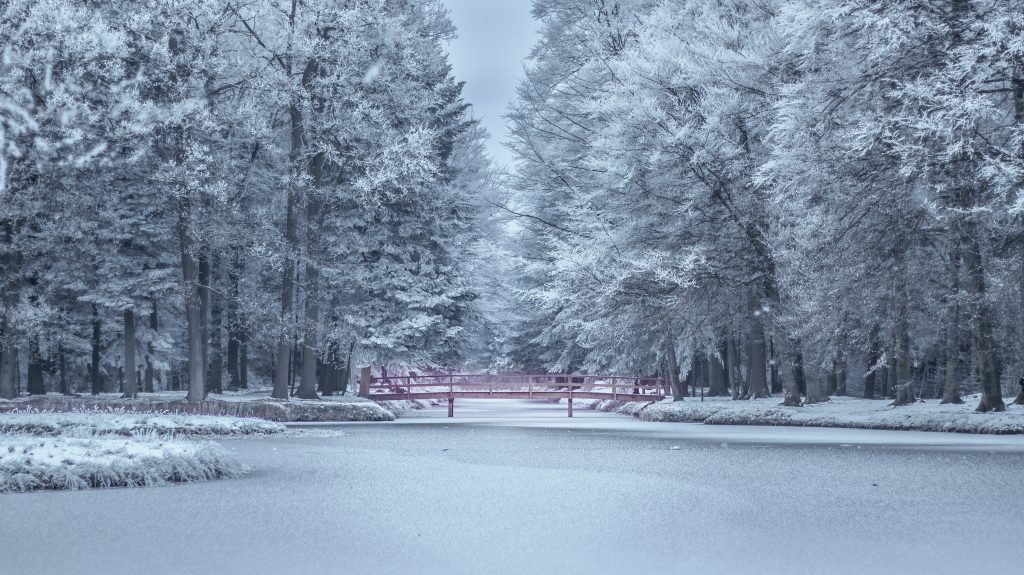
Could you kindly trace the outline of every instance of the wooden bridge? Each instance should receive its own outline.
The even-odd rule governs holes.
[[[365,368],[360,378],[360,395],[375,400],[448,400],[448,417],[454,417],[454,400],[458,398],[471,399],[504,399],[567,400],[567,416],[573,417],[573,399],[589,399],[654,402],[663,399],[670,394],[663,379],[619,376],[552,374],[534,375],[512,374],[499,375],[489,374],[463,374],[388,376],[372,376]]]

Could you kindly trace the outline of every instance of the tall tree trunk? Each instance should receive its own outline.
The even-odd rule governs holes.
[[[896,350],[895,356],[896,364],[893,406],[900,406],[912,404],[916,401],[913,385],[913,381],[909,349],[910,344],[909,335],[909,297],[906,278],[907,266],[905,252],[901,251],[901,255],[898,259],[897,282],[896,290],[897,310],[896,332],[895,336]]]
[[[749,348],[748,361],[748,390],[743,398],[748,399],[769,397],[767,377],[766,344],[764,324],[764,307],[763,302],[764,296],[763,291],[755,287],[748,290],[748,306],[750,331],[748,344]]]
[[[780,329],[780,323],[776,321],[776,335],[774,340],[778,354],[779,371],[783,386],[784,392],[783,406],[802,406],[800,393],[795,374],[793,361],[791,353],[791,345],[783,329]]]
[[[832,396],[837,395],[838,384],[837,359],[833,358],[831,367],[828,371],[824,388],[824,394],[827,396]]]
[[[717,348],[717,353],[709,354],[709,397],[722,397],[728,395],[726,364],[728,344],[727,346],[728,335],[719,341]]]
[[[813,360],[813,355],[809,364],[803,363],[804,356],[801,350],[802,369],[805,386],[805,404],[809,404],[825,402],[829,401],[829,398],[822,388],[821,371],[819,363]]]
[[[848,395],[847,386],[847,375],[846,340],[846,334],[845,330],[841,332],[837,346],[835,362],[835,371],[836,385],[835,394],[838,396],[844,396]]]
[[[151,309],[149,315],[149,325],[151,332],[150,340],[147,344],[147,352],[144,385],[143,391],[147,393],[154,393],[154,388],[155,368],[154,364],[155,360],[155,347],[153,340],[158,332],[158,318],[157,303],[155,297],[151,299]]]
[[[1013,73],[1014,117],[1018,128],[1024,125],[1024,60],[1019,56],[1015,58]],[[1024,250],[1022,250],[1019,259],[1021,263],[1021,271],[1019,288],[1020,292],[1022,316],[1019,321],[1019,325],[1024,325]],[[1024,376],[1020,377],[1019,383],[1020,391],[1013,404],[1024,405]],[[1024,142],[1022,142],[1017,154],[1019,159],[1024,160]]]
[[[731,392],[731,396],[733,400],[738,400],[743,396],[742,391],[743,386],[741,381],[739,365],[740,361],[735,335],[730,335],[726,341],[726,359],[725,364],[728,381],[728,385]]]
[[[0,336],[2,336],[2,353],[0,353],[0,398],[7,399],[15,399],[18,395],[17,370],[18,340],[11,319],[20,300],[21,283],[20,262],[20,255],[14,245],[14,224],[8,221],[5,226],[4,288],[2,318],[0,318]]]
[[[352,356],[354,351],[355,339],[350,343],[350,347],[345,362],[344,372],[341,376],[339,390],[343,396],[346,394],[352,375]],[[676,380],[678,386],[678,369],[677,371]]]
[[[959,238],[953,238],[950,258],[950,279],[951,285],[947,303],[945,343],[945,378],[941,404],[960,404],[964,403],[961,396],[958,369],[960,346],[959,304],[960,292],[959,270],[960,260]]]
[[[68,383],[67,374],[66,351],[62,341],[59,341],[57,351],[59,375],[60,387],[60,393],[63,395],[72,395],[72,393]]]
[[[137,380],[136,345],[136,335],[134,310],[130,309],[124,309],[124,365],[126,380],[123,392],[123,397],[127,398],[136,399],[138,395]]]
[[[223,358],[222,339],[223,303],[222,290],[218,289],[220,285],[221,258],[219,252],[214,252],[211,259],[211,266],[208,291],[210,300],[210,349],[209,378],[208,389],[210,393],[223,393]]]
[[[41,353],[39,338],[38,334],[34,334],[29,338],[28,349],[27,390],[30,395],[46,395],[46,390],[44,375],[44,360]]]
[[[767,299],[771,304],[771,316],[773,320],[774,341],[777,354],[776,361],[779,368],[779,373],[784,393],[783,406],[802,406],[799,387],[797,382],[795,368],[796,354],[800,351],[798,346],[795,351],[789,338],[789,334],[782,322],[781,309],[782,311],[781,296],[774,281],[774,266],[771,267],[771,274],[772,282],[766,288]]]
[[[863,397],[866,399],[874,399],[879,378],[879,373],[880,366],[878,366],[880,345],[878,338],[878,326],[873,324],[869,337],[868,364],[868,372],[864,377],[864,392]]]
[[[248,358],[247,335],[244,329],[241,333],[241,338],[239,346],[239,387],[242,389],[248,389]]]
[[[103,392],[100,370],[101,344],[101,323],[97,304],[92,304],[92,326],[91,349],[90,379],[91,385],[91,395],[98,395]]]
[[[795,356],[793,362],[793,375],[796,381],[798,391],[801,395],[805,395],[807,393],[804,369],[804,361],[802,351],[802,341],[798,339],[793,342],[793,347],[795,350]]]
[[[331,396],[335,393],[340,372],[340,344],[335,337],[329,337],[327,343],[327,351],[321,366],[321,372],[319,380],[320,384],[320,393],[325,396]]]
[[[993,324],[991,312],[987,297],[981,248],[976,227],[969,219],[961,226],[962,232],[961,239],[967,291],[971,299],[973,316],[972,321],[974,347],[979,364],[982,397],[977,408],[978,412],[1005,411],[1005,405],[1002,395],[999,369],[998,352],[993,333]]]
[[[673,396],[673,401],[684,401],[685,391],[680,388],[680,378],[678,360],[674,341],[670,340],[665,341],[664,350],[666,361],[666,374]],[[351,347],[349,356],[351,357]],[[346,369],[347,373],[350,370]]]
[[[303,149],[303,123],[302,113],[297,103],[292,103],[289,108],[291,127],[291,149],[289,157],[292,173],[288,187],[286,226],[286,240],[287,244],[284,262],[281,312],[282,330],[279,341],[273,392],[272,397],[278,399],[287,399],[291,366],[291,356],[293,352],[293,309],[295,301],[295,289],[296,257],[299,247],[297,227],[299,196],[298,184],[299,176],[297,168]]]
[[[239,367],[239,355],[241,340],[241,323],[239,315],[239,278],[241,267],[241,259],[239,250],[235,249],[228,267],[227,326],[228,330],[227,361],[227,368],[229,379],[228,389],[235,390],[241,388],[241,381]]]
[[[210,336],[210,306],[211,302],[210,277],[210,263],[208,246],[201,246],[198,264],[198,279],[201,329],[200,342],[202,354],[202,363],[205,376],[204,400],[210,391],[210,374],[209,365],[210,350],[209,346]]]
[[[318,256],[324,222],[326,215],[326,209],[321,196],[321,186],[325,157],[323,153],[317,153],[310,161],[309,169],[312,185],[307,200],[307,253],[305,274],[306,290],[302,375],[298,396],[303,399],[318,399],[317,388],[317,361],[319,354],[318,340],[319,318],[319,280],[320,274]]]
[[[194,241],[191,235],[191,202],[187,191],[182,191],[179,200],[179,214],[178,229],[181,253],[183,276],[183,291],[185,303],[187,338],[189,387],[187,397],[188,403],[201,402],[205,397],[205,376],[206,368],[203,337],[203,325],[200,282],[198,276],[198,262],[196,261]]]

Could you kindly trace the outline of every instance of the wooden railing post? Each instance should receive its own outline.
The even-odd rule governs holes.
[[[370,394],[369,389],[371,382],[372,374],[371,367],[368,366],[361,369],[359,384],[359,396],[365,398],[369,398]]]
[[[568,417],[571,418],[573,417],[573,391],[572,380],[571,375],[568,379],[569,384],[568,399]]]
[[[448,409],[448,417],[453,419],[454,415],[454,395],[453,374],[449,374],[449,386]]]

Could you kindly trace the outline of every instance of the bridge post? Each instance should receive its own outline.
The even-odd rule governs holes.
[[[454,415],[454,380],[453,373],[449,373],[449,386],[448,409],[448,417],[453,419]]]
[[[571,375],[568,379],[569,384],[568,399],[568,417],[571,418],[573,417],[573,391],[572,380]]]
[[[371,367],[368,366],[361,369],[359,381],[359,396],[365,398],[369,398],[369,390],[372,374]]]

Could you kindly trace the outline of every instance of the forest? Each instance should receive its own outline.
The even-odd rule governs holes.
[[[791,407],[840,395],[890,398],[898,406],[926,397],[953,403],[980,392],[978,411],[1002,411],[1024,372],[1024,10],[1013,0],[534,0],[539,36],[508,114],[513,165],[497,167],[484,152],[488,135],[473,116],[446,52],[456,32],[442,4],[433,0],[0,0],[0,286],[0,396],[187,390],[188,402],[256,384],[272,386],[275,399],[344,393],[358,368],[660,375],[672,383],[677,401],[695,390],[736,399],[776,396]]]

